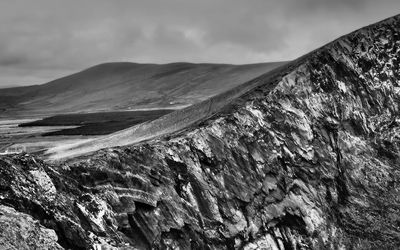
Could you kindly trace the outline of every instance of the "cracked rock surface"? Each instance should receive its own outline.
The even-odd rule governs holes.
[[[17,249],[41,248],[60,249],[203,249],[395,249],[400,247],[400,77],[400,17],[396,16],[343,37],[299,59],[280,76],[265,85],[253,89],[224,110],[198,125],[176,134],[132,146],[102,150],[90,156],[59,164],[50,164],[29,155],[0,157],[0,246],[13,246]]]

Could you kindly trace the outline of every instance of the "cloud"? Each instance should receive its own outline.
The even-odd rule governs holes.
[[[344,9],[351,10],[355,10],[364,7],[368,2],[369,1],[361,0],[334,0],[336,1],[328,0],[297,0],[296,3],[297,7],[300,8],[308,10],[322,9],[333,10]]]
[[[363,26],[395,14],[400,6],[399,0],[271,0],[267,1],[261,0],[246,1],[236,0],[140,0],[136,1],[78,0],[65,1],[61,0],[14,0],[0,2],[0,84],[31,84],[42,83],[96,64],[109,61],[123,61],[163,63],[177,61],[228,63],[238,64],[293,59],[341,35]]]

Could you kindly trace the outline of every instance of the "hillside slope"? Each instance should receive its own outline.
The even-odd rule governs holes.
[[[293,62],[277,71],[260,77],[244,87],[225,95],[233,98],[223,103],[222,97],[214,99],[219,105],[199,105],[216,109],[198,123],[176,133],[136,145],[106,149],[59,164],[50,164],[28,155],[3,156],[0,161],[0,229],[1,244],[18,248],[27,244],[41,248],[45,237],[48,246],[81,249],[117,247],[121,249],[358,249],[400,249],[400,170],[400,119],[399,115],[400,99],[400,16],[396,16],[345,36]],[[23,234],[18,234],[15,225],[22,225]],[[39,223],[33,227],[35,218]]]
[[[197,104],[164,116],[151,122],[145,123],[99,138],[91,140],[86,140],[69,145],[64,144],[53,148],[49,150],[46,155],[52,160],[56,160],[74,157],[85,154],[104,148],[128,145],[151,139],[163,135],[176,132],[200,122],[215,114],[228,105],[236,105],[243,102],[243,98],[238,98],[255,88],[260,86],[266,90],[273,88],[276,83],[283,77],[288,74],[294,69],[302,66],[318,54],[326,50],[330,47],[341,43],[348,38],[345,37],[334,42],[298,59],[275,68],[252,80]],[[357,48],[357,55],[364,55],[369,53],[370,47]],[[372,67],[367,59],[361,58],[358,67]],[[390,65],[396,70],[398,66],[394,60]],[[391,75],[391,80],[396,79],[397,75]],[[379,68],[379,72],[385,70],[384,68]],[[251,95],[247,93],[246,98]],[[361,29],[359,33],[364,32]],[[380,61],[385,58],[379,58]],[[347,53],[354,53],[352,51]]]
[[[83,112],[94,111],[108,111],[134,109],[159,108],[179,108],[193,104],[225,91],[262,74],[282,64],[283,63],[268,63],[244,65],[208,64],[174,63],[161,65],[153,64],[119,63],[111,63],[101,64],[69,76],[64,77],[42,85],[4,89],[0,90],[0,116],[11,116],[27,114],[43,114]]]

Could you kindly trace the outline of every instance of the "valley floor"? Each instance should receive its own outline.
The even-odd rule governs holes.
[[[103,112],[79,114],[66,114],[47,117],[41,117],[25,119],[0,119],[0,154],[27,152],[33,153],[42,151],[57,144],[66,144],[73,143],[87,139],[92,139],[98,136],[112,133],[137,124],[153,120],[174,110],[165,109],[151,110],[123,111],[115,112]]]

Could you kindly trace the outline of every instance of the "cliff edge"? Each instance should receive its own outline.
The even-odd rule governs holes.
[[[55,249],[61,248],[80,249],[228,249],[393,249],[400,247],[400,118],[399,114],[400,96],[400,16],[396,16],[347,35],[291,63],[280,71],[257,79],[257,84],[201,121],[182,130],[134,145],[100,150],[89,156],[83,156],[63,163],[51,164],[29,155],[1,156],[0,164],[0,247]],[[25,230],[17,234],[17,225]]]

